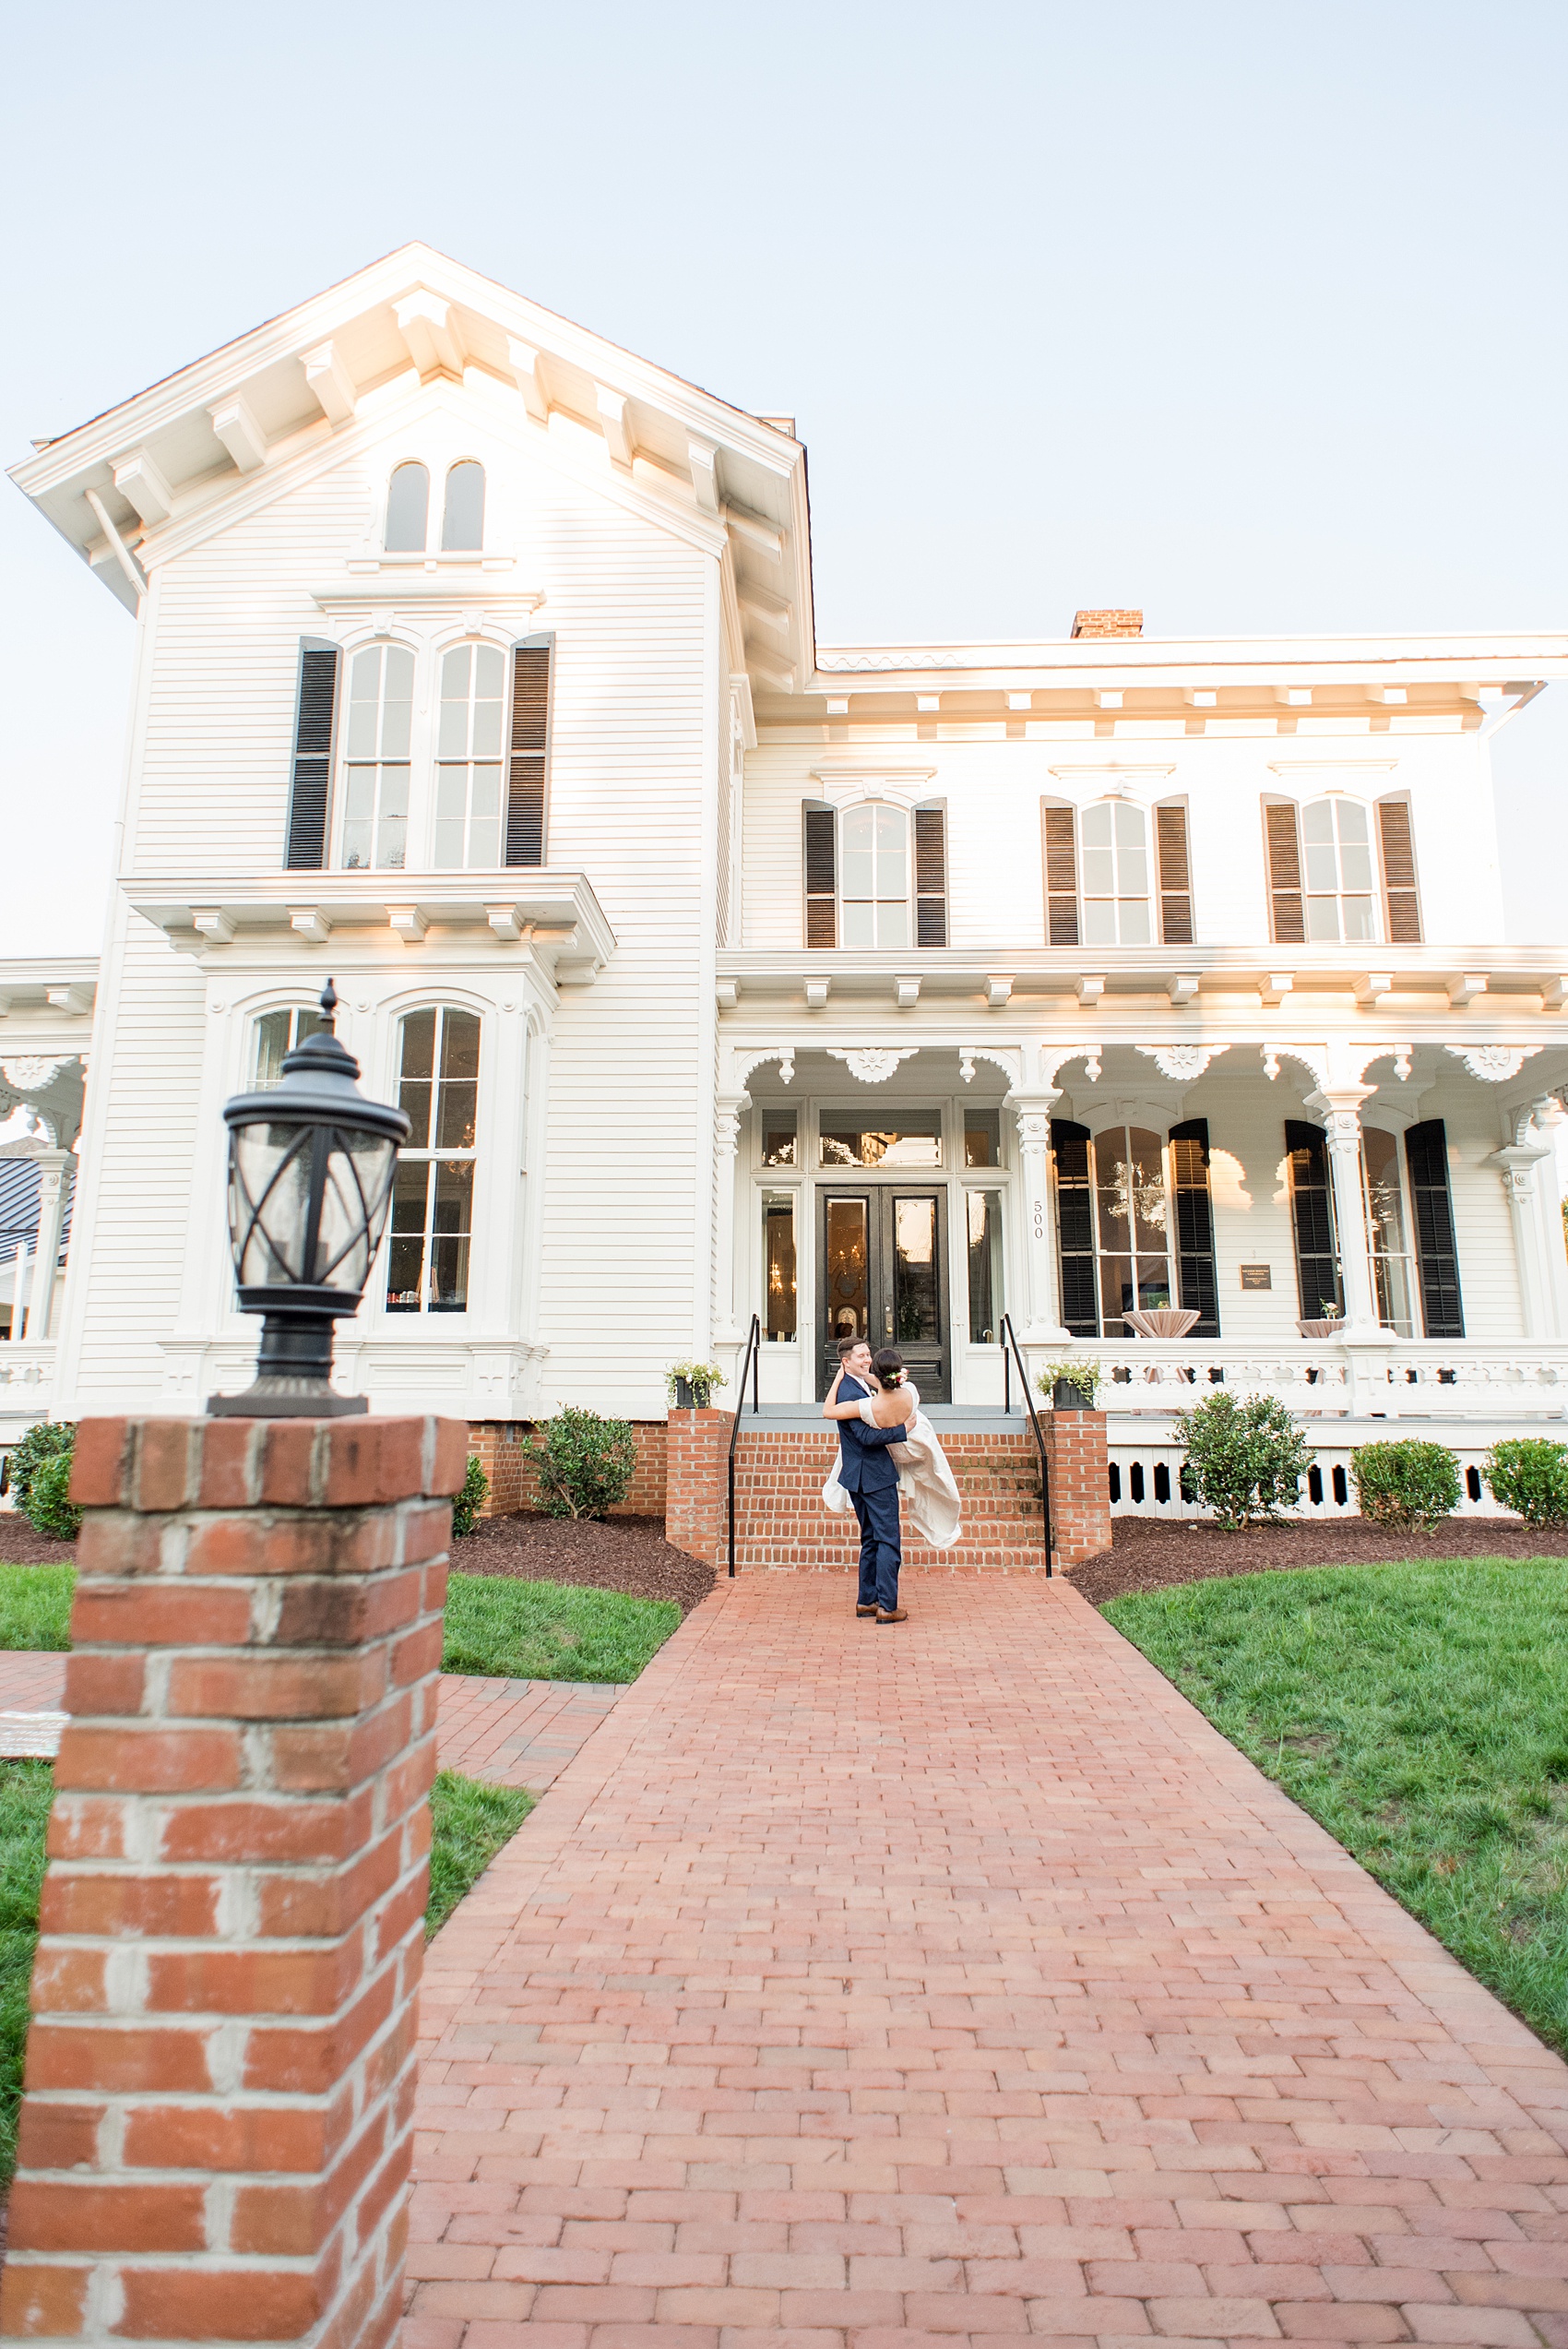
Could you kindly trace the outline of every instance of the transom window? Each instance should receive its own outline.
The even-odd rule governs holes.
[[[320,1012],[315,1007],[282,1007],[259,1017],[255,1023],[254,1084],[256,1090],[270,1089],[281,1082],[283,1057],[320,1028]]]
[[[842,913],[841,944],[847,948],[905,948],[910,944],[909,901],[909,822],[904,810],[881,803],[867,803],[845,810],[841,821],[840,902]]]
[[[457,1313],[468,1308],[480,1057],[480,1019],[466,1011],[437,1006],[408,1014],[401,1022],[398,1102],[412,1124],[410,1139],[399,1160],[393,1193],[388,1256],[386,1310],[397,1313]]]
[[[828,1129],[826,1122],[820,1136],[820,1164],[826,1168],[844,1167],[935,1168],[942,1164],[941,1119],[935,1113],[903,1120],[898,1129],[883,1131]]]
[[[359,650],[351,662],[340,859],[345,869],[376,868],[401,870],[407,864],[414,656],[406,647],[379,641]]]
[[[1152,935],[1146,819],[1143,808],[1127,800],[1109,800],[1091,805],[1083,810],[1081,823],[1084,944],[1149,944]]]
[[[450,649],[443,657],[437,751],[436,800],[433,864],[438,869],[493,869],[502,865],[504,812],[502,736],[506,661],[499,647],[466,644]]]
[[[1301,812],[1307,941],[1371,940],[1376,936],[1372,850],[1367,807],[1360,802],[1337,794],[1304,804]]]

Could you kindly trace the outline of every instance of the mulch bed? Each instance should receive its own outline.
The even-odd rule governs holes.
[[[576,1521],[520,1513],[481,1520],[473,1534],[454,1544],[451,1560],[456,1570],[601,1588],[644,1598],[676,1601],[685,1616],[710,1592],[717,1578],[712,1568],[664,1540],[662,1518],[625,1517],[601,1521]],[[0,1512],[0,1561],[18,1564],[75,1562],[75,1544],[41,1535],[18,1513]]]
[[[519,1513],[481,1520],[473,1534],[453,1544],[452,1562],[455,1570],[485,1575],[504,1575],[612,1590],[642,1598],[676,1601],[684,1616],[713,1589],[715,1569],[664,1540],[662,1518],[624,1517],[600,1521],[559,1520],[538,1514]]]
[[[1073,1587],[1097,1606],[1128,1592],[1146,1592],[1215,1576],[1430,1556],[1568,1557],[1568,1526],[1531,1528],[1515,1519],[1446,1519],[1430,1533],[1392,1531],[1358,1517],[1228,1532],[1197,1521],[1170,1521],[1123,1516],[1113,1520],[1113,1546],[1069,1570]]]
[[[0,1510],[0,1562],[18,1564],[74,1564],[77,1547],[73,1541],[62,1541],[39,1532],[18,1511]]]

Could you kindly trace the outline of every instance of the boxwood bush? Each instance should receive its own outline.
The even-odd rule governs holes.
[[[6,1478],[18,1510],[37,1531],[63,1541],[74,1540],[81,1525],[81,1512],[66,1498],[77,1432],[75,1423],[42,1423],[30,1427],[9,1453]]]
[[[1357,1485],[1361,1514],[1374,1522],[1405,1527],[1425,1527],[1434,1523],[1455,1509],[1460,1496],[1460,1476],[1455,1455],[1444,1445],[1415,1439],[1404,1439],[1360,1446],[1351,1451],[1351,1472]]]
[[[1215,1513],[1221,1526],[1236,1530],[1258,1520],[1267,1520],[1298,1500],[1301,1481],[1315,1455],[1301,1426],[1283,1403],[1274,1397],[1254,1396],[1242,1402],[1222,1389],[1188,1412],[1176,1414],[1186,1451],[1182,1487]]]
[[[1482,1472],[1488,1486],[1498,1503],[1533,1524],[1558,1524],[1568,1520],[1568,1444],[1543,1438],[1525,1437],[1499,1441],[1487,1456]]]
[[[544,1512],[559,1518],[598,1519],[625,1496],[636,1466],[636,1437],[630,1422],[605,1418],[588,1409],[563,1408],[545,1425],[542,1443],[525,1437],[520,1449],[537,1467],[540,1503]]]

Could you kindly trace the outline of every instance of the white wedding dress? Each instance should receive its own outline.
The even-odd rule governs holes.
[[[955,1545],[961,1534],[961,1508],[956,1485],[934,1429],[921,1408],[918,1389],[907,1379],[905,1385],[914,1402],[914,1414],[904,1439],[885,1448],[898,1470],[900,1505],[921,1541],[941,1550]],[[837,1513],[853,1514],[852,1499],[840,1483],[837,1463],[822,1492],[826,1507]],[[867,1425],[875,1425],[873,1399],[866,1396],[860,1404],[860,1416]]]

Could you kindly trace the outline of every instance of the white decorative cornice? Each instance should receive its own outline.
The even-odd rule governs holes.
[[[908,767],[885,764],[878,766],[832,766],[811,769],[811,779],[819,787],[816,794],[839,810],[867,802],[884,801],[909,810],[930,796],[929,787],[937,771],[933,767]]]
[[[903,1061],[914,1057],[920,1046],[900,1049],[879,1047],[864,1047],[849,1049],[828,1048],[828,1055],[842,1062],[858,1081],[868,1084],[878,1084],[886,1080]]]

